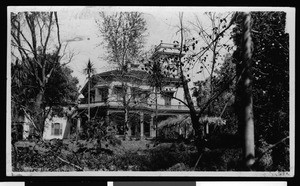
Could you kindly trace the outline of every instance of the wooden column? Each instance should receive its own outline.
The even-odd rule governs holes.
[[[81,118],[78,118],[77,121],[77,131],[80,132],[81,130]]]
[[[108,110],[105,117],[105,121],[109,126],[110,121],[109,116],[110,112]]]
[[[142,139],[144,136],[144,113],[142,112],[140,112],[140,135]]]
[[[154,127],[154,119],[155,115],[153,114],[151,114],[150,125],[150,137],[156,137],[156,130],[152,127]]]

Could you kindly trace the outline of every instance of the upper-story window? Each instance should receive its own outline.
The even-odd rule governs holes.
[[[165,106],[171,106],[171,101],[174,93],[172,92],[165,92],[163,97],[164,97],[165,102]]]
[[[119,86],[114,86],[113,91],[114,95],[115,94],[117,98],[117,100],[121,100],[123,97],[123,87]]]
[[[148,91],[145,91],[141,92],[140,98],[142,103],[146,103],[147,105],[147,101],[150,95],[150,92]]]
[[[94,89],[90,91],[90,101],[91,103],[95,102],[95,90]]]
[[[108,88],[98,88],[98,101],[102,102],[106,102],[108,98]]]
[[[136,98],[137,100],[140,93],[140,89],[136,87],[131,87],[131,96],[132,100],[135,100],[136,102]]]

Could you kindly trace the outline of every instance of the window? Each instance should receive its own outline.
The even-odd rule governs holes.
[[[98,88],[99,98],[98,97],[99,101],[103,101],[103,102],[107,101],[108,97],[108,89],[106,88]]]
[[[136,87],[131,87],[131,95],[133,100],[135,100],[138,96],[140,92],[140,90]]]
[[[95,90],[91,90],[90,93],[90,103],[96,102],[95,101]]]
[[[52,123],[51,131],[51,135],[53,135],[57,136],[62,135],[62,124],[60,123]]]
[[[165,106],[171,106],[171,101],[173,96],[173,92],[165,92],[164,95],[165,93],[164,98],[165,102]]]
[[[141,95],[141,102],[147,104],[147,101],[150,95],[151,94],[147,91],[143,91],[143,93]]]
[[[122,92],[122,87],[116,86],[114,88],[114,93],[117,97],[117,100],[121,100],[123,95]]]

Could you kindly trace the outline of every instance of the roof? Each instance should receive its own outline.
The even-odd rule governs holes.
[[[141,80],[146,80],[148,76],[148,73],[146,71],[138,70],[131,70],[125,73],[123,72],[125,71],[117,70],[111,70],[113,71],[109,71],[101,73],[94,75],[95,76],[100,77],[105,80],[107,81],[112,80],[119,78],[127,78],[125,77],[135,78]]]
[[[91,77],[91,87],[92,87],[99,82],[104,81],[102,82],[107,82],[116,81],[119,79],[121,79],[125,81],[131,81],[134,79],[137,81],[141,81],[146,83],[149,74],[145,71],[139,70],[131,70],[127,72],[124,73],[124,71],[118,70],[112,70],[110,71],[104,72],[96,74]],[[82,87],[81,93],[85,91],[86,88],[87,90],[87,84],[89,83],[86,83],[83,88]]]
[[[112,70],[110,71],[104,72],[96,74],[91,77],[91,87],[95,86],[97,83],[102,82],[107,82],[118,81],[116,80],[121,79],[124,81],[132,81],[132,79],[135,79],[136,81],[140,81],[145,84],[148,84],[148,79],[149,75],[146,71],[140,70],[131,70],[125,73],[123,72],[125,71],[117,70]],[[175,83],[179,82],[179,79],[178,78],[174,78],[166,77],[164,81],[168,83]],[[86,83],[82,89],[81,92],[82,93],[86,91],[88,83]]]

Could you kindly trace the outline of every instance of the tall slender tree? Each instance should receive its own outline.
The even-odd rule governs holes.
[[[242,27],[241,48],[241,61],[237,63],[236,68],[237,73],[241,78],[237,85],[237,94],[236,98],[238,99],[238,116],[239,124],[241,127],[241,132],[243,135],[244,143],[244,147],[243,149],[245,161],[245,167],[250,170],[255,161],[254,129],[253,105],[252,90],[252,51],[253,45],[252,47],[251,28],[251,18],[250,13],[241,13],[242,19]]]
[[[94,69],[94,65],[90,60],[90,58],[87,64],[86,65],[86,69],[85,67],[84,72],[88,77],[87,76],[88,84],[88,121],[90,121],[90,116],[91,118],[90,111],[90,105],[91,97],[90,98],[91,91],[90,93],[91,89],[90,91],[91,87],[90,88],[91,84],[91,77],[96,71],[95,67]]]
[[[260,167],[254,166],[255,168],[267,170],[289,170],[289,141],[287,140],[289,137],[289,86],[289,35],[286,31],[286,12],[275,11],[277,12],[251,12],[251,35],[253,46],[251,69],[252,76],[253,108],[255,125],[255,129],[256,161],[255,165],[260,165],[260,160],[266,152],[272,157],[272,162],[271,166],[265,167]],[[242,61],[242,45],[241,43],[243,35],[242,29],[243,21],[242,14],[237,21],[233,30],[232,35],[234,41],[237,48],[233,55],[234,61],[238,62]],[[239,106],[239,100],[236,98],[236,105]],[[267,148],[267,151],[263,152],[259,150]],[[238,112],[241,107],[237,107]],[[240,132],[243,133],[242,126]]]
[[[129,105],[130,102],[128,98],[129,91],[128,90],[129,87],[127,82],[125,80],[128,73],[131,69],[130,64],[135,63],[140,56],[143,47],[145,36],[146,26],[146,22],[143,17],[142,13],[136,12],[119,12],[109,15],[103,12],[99,12],[100,19],[96,21],[98,25],[99,31],[104,40],[104,44],[107,51],[106,59],[120,71],[120,72],[117,78],[121,81],[122,91],[121,89],[122,96],[122,100],[124,112],[124,134],[125,136],[128,130],[129,135],[131,132],[128,119],[130,106]]]

